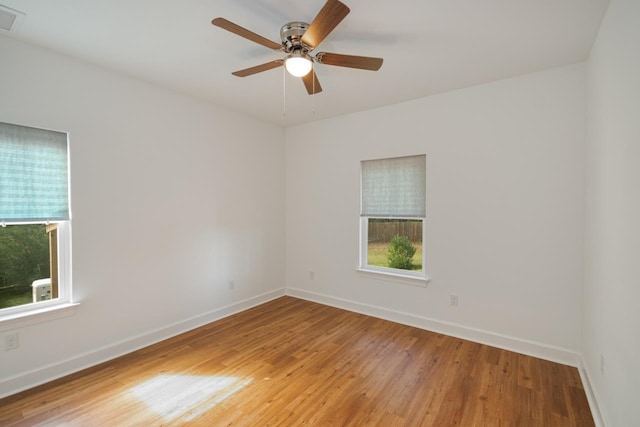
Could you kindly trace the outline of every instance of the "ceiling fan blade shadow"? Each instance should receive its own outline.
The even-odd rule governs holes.
[[[301,40],[305,44],[313,48],[317,47],[349,13],[350,9],[344,4],[337,0],[328,0],[327,2],[320,11],[304,34]]]
[[[301,78],[306,88],[309,95],[313,95],[322,92],[322,88],[319,82],[314,70],[310,70],[312,71]]]
[[[219,17],[211,21],[212,25],[219,27],[242,37],[254,42],[262,45],[270,49],[278,50],[282,49],[283,46],[279,43],[274,42],[253,32],[242,27],[223,18]]]
[[[340,33],[340,38],[341,42],[355,42],[360,44],[377,45],[394,45],[400,42],[401,39],[410,37],[411,36],[406,36],[398,32],[392,34],[390,33],[382,33],[362,32],[348,31],[348,30]]]
[[[332,53],[321,52],[316,55],[317,62],[325,65],[329,65],[346,67],[367,70],[375,71],[379,70],[383,62],[382,58],[369,57],[349,55],[345,55]]]
[[[245,9],[247,14],[251,14],[266,18],[270,21],[277,22],[286,22],[290,18],[290,14],[288,14],[288,8],[284,8],[280,5],[276,6],[272,0],[234,0],[233,3],[239,5]]]
[[[266,63],[245,69],[233,72],[232,74],[239,77],[245,77],[265,71],[276,68],[281,66],[285,62],[282,60],[276,60]]]

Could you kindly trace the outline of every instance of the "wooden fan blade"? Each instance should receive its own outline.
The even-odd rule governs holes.
[[[248,30],[223,18],[219,17],[212,20],[212,24],[254,42],[262,45],[268,48],[277,50],[282,49],[283,46],[279,43],[274,42]]]
[[[346,67],[375,71],[379,70],[383,62],[382,58],[367,57],[320,52],[316,56],[316,60],[322,64]]]
[[[283,60],[276,60],[267,63],[245,69],[233,72],[232,74],[239,77],[244,77],[248,76],[275,68],[282,66],[284,62]]]
[[[304,34],[301,40],[305,44],[313,48],[317,47],[326,37],[346,16],[350,12],[349,8],[338,0],[328,0],[327,2],[320,11]]]
[[[312,71],[302,77],[302,79],[309,95],[313,95],[322,91],[322,89],[314,70],[310,70]]]

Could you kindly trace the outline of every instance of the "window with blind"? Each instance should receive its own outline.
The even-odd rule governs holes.
[[[70,231],[69,174],[68,137],[66,133],[35,128],[0,122],[0,318],[49,306],[70,302],[69,257]]]
[[[404,157],[361,161],[360,269],[369,272],[375,272],[425,280],[424,224],[426,213],[426,154]]]

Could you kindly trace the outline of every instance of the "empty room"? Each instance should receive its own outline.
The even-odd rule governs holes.
[[[83,1],[0,0],[0,426],[134,426],[146,425],[251,426],[637,426],[640,419],[640,224],[640,0],[459,0],[441,1],[287,0]]]

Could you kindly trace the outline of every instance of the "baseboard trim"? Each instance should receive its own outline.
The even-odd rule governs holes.
[[[294,288],[286,288],[286,295],[375,317],[455,337],[472,341],[539,358],[575,367],[580,367],[580,355],[576,352],[566,349],[504,335],[447,322],[367,304],[317,293]]]
[[[285,289],[281,288],[225,306],[155,330],[105,346],[60,362],[29,371],[0,381],[0,398],[6,397],[99,364],[145,347],[199,327],[267,302],[285,295]]]
[[[592,384],[590,372],[581,356],[578,369],[583,386],[592,414],[596,427],[606,427],[606,423],[604,415],[600,409],[598,402],[598,395]]]

